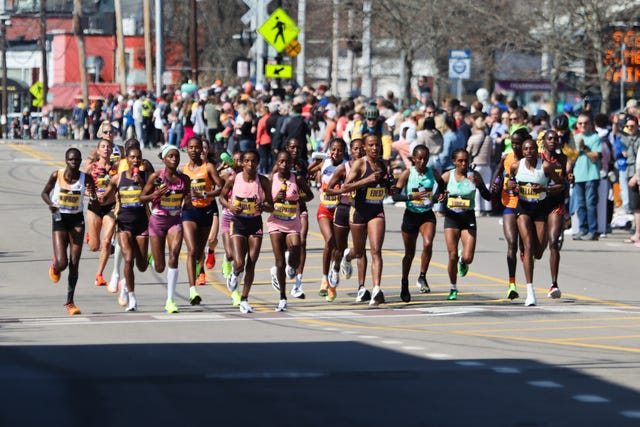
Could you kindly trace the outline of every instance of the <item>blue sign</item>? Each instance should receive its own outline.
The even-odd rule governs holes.
[[[471,50],[449,50],[449,79],[471,79]]]

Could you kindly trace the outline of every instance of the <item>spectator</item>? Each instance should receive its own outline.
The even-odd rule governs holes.
[[[600,160],[602,153],[600,137],[595,131],[591,117],[586,114],[580,114],[576,123],[580,133],[575,136],[575,140],[579,153],[573,168],[574,181],[573,206],[572,211],[577,212],[579,224],[579,232],[573,235],[573,240],[597,240],[597,218],[598,188],[600,181]]]

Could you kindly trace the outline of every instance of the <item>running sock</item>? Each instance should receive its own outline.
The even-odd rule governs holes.
[[[116,277],[119,279],[120,275],[119,272],[120,272],[122,268],[122,264],[123,260],[122,253],[120,245],[116,242],[113,257],[114,262],[113,263],[114,268],[113,270],[112,277]]]
[[[509,283],[515,283],[516,281],[515,276],[513,277],[509,277]]]
[[[450,286],[450,290],[454,290],[457,291],[457,285],[455,284],[451,284]]]
[[[535,293],[534,292],[533,284],[532,283],[528,283],[526,284],[527,292],[527,293],[531,294]]]
[[[201,273],[202,269],[202,265],[200,261],[196,261],[195,264],[195,272],[196,278]]]
[[[424,278],[426,278],[426,272],[420,272],[420,273],[419,277]]]
[[[323,282],[327,281],[328,283],[328,275],[323,274],[322,276],[322,280]]]
[[[173,301],[175,293],[178,276],[178,268],[168,268],[167,273],[167,301]]]

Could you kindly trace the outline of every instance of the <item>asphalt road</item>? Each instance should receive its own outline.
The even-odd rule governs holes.
[[[70,318],[64,309],[66,272],[58,284],[50,283],[47,272],[51,257],[51,216],[39,196],[48,175],[62,164],[69,141],[1,141],[0,146],[0,222],[3,230],[0,245],[0,426],[72,425],[219,425],[376,426],[563,426],[640,425],[640,293],[638,289],[640,249],[622,242],[629,234],[621,229],[596,242],[564,241],[559,282],[564,295],[559,301],[545,298],[549,282],[548,253],[534,265],[538,307],[523,307],[524,299],[506,300],[506,249],[498,217],[478,218],[479,235],[476,255],[468,276],[459,280],[459,301],[446,301],[448,286],[442,219],[438,223],[432,264],[427,276],[432,292],[420,295],[412,285],[413,302],[406,304],[399,299],[401,261],[404,251],[399,233],[403,209],[387,206],[387,232],[384,245],[383,287],[388,303],[376,309],[355,303],[356,278],[341,281],[336,302],[328,303],[316,293],[321,277],[320,262],[323,243],[315,221],[311,221],[304,284],[307,300],[290,299],[287,313],[274,313],[278,297],[269,284],[269,270],[274,260],[265,238],[250,299],[257,313],[242,316],[232,305],[218,268],[208,274],[209,283],[199,289],[204,304],[190,307],[184,264],[180,266],[178,314],[164,314],[165,274],[136,272],[139,312],[125,314],[113,295],[93,285],[97,255],[84,248],[75,300],[83,314]],[[78,145],[86,157],[94,144],[88,141]],[[518,266],[519,289],[524,294],[522,267]],[[414,261],[411,284],[415,282],[419,263]]]

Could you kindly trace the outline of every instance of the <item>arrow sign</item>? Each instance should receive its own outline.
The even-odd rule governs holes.
[[[265,76],[268,78],[283,78],[288,79],[292,78],[293,74],[293,69],[292,65],[284,64],[265,64]]]

